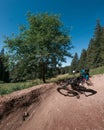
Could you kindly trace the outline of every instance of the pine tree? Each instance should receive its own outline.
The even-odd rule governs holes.
[[[95,29],[94,35],[92,39],[90,41],[87,51],[87,63],[88,67],[89,67],[93,68],[98,67],[102,65],[104,65],[104,61],[103,63],[104,59],[104,30],[102,26],[101,28],[100,21],[101,20],[97,20],[97,23]]]
[[[79,58],[77,53],[75,53],[72,60],[71,65],[71,72],[74,70],[78,71],[76,70],[80,69],[78,67],[79,62]]]
[[[104,27],[102,27],[102,32],[100,40],[100,48],[99,46],[100,52],[100,59],[101,57],[100,64],[101,66],[104,65]]]
[[[100,51],[101,40],[102,32],[102,28],[100,24],[100,20],[97,20],[97,23],[94,34],[94,44],[95,48],[93,48],[94,50],[94,59],[93,66],[95,67],[99,67],[101,62],[100,52],[101,50]]]
[[[79,69],[81,69],[87,67],[87,63],[86,65],[87,61],[86,63],[87,59],[87,51],[84,49],[83,49],[80,56],[79,63]]]
[[[95,52],[96,48],[94,39],[92,38],[90,41],[87,51],[87,57],[86,61],[87,67],[91,68],[92,67],[93,69],[94,62]]]

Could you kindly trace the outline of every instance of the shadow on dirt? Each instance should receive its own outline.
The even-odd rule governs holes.
[[[60,87],[56,89],[58,90],[57,91],[64,96],[74,97],[75,96],[79,95],[79,93],[73,90],[68,89],[64,87]]]
[[[84,94],[86,97],[91,96],[97,93],[98,92],[92,89],[88,88],[87,88],[83,86],[74,86],[72,83],[71,88],[72,89],[70,89],[66,87],[58,87],[57,90],[59,93],[65,96],[73,97],[77,96],[75,97],[80,98],[80,94]]]

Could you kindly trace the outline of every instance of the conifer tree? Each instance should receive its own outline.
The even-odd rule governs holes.
[[[102,28],[100,24],[100,20],[97,20],[97,23],[94,34],[94,44],[95,48],[93,48],[94,50],[93,54],[94,52],[94,59],[93,66],[95,67],[99,67],[101,62],[100,52],[101,50],[100,51],[101,40],[102,32]]]
[[[104,65],[104,27],[102,27],[102,33],[100,43],[100,53],[101,61],[101,65]]]
[[[80,56],[79,63],[79,69],[85,68],[87,66],[86,61],[87,55],[87,51],[84,49],[83,49]]]
[[[74,70],[78,71],[76,70],[80,69],[78,67],[79,62],[79,58],[77,53],[75,53],[72,60],[71,65],[71,72]]]
[[[103,63],[104,59],[104,30],[102,26],[101,28],[100,21],[101,20],[97,20],[97,23],[95,29],[94,35],[92,39],[90,41],[87,51],[87,63],[88,67],[89,67],[93,68],[98,67],[102,65],[104,65],[104,61]]]
[[[95,52],[96,48],[94,39],[92,38],[90,41],[87,51],[87,57],[86,61],[87,67],[91,68],[92,66],[93,68],[94,62]]]

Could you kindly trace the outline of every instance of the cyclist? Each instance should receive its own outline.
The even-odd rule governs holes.
[[[84,69],[83,67],[81,71],[80,70],[80,75],[82,79],[83,82],[85,82],[89,80],[89,69],[87,68]]]

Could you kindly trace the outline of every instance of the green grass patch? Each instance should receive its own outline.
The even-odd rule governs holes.
[[[0,84],[0,95],[8,94],[12,92],[24,89],[34,86],[38,85],[42,83],[42,81],[38,80],[30,80],[30,81],[18,83],[4,83]]]
[[[62,74],[64,75],[59,75],[55,77],[48,80],[46,81],[49,82],[55,82],[65,79],[67,79],[72,76],[68,74]]]
[[[100,74],[104,74],[104,66],[101,67],[93,69],[90,70],[90,75],[95,75]]]

